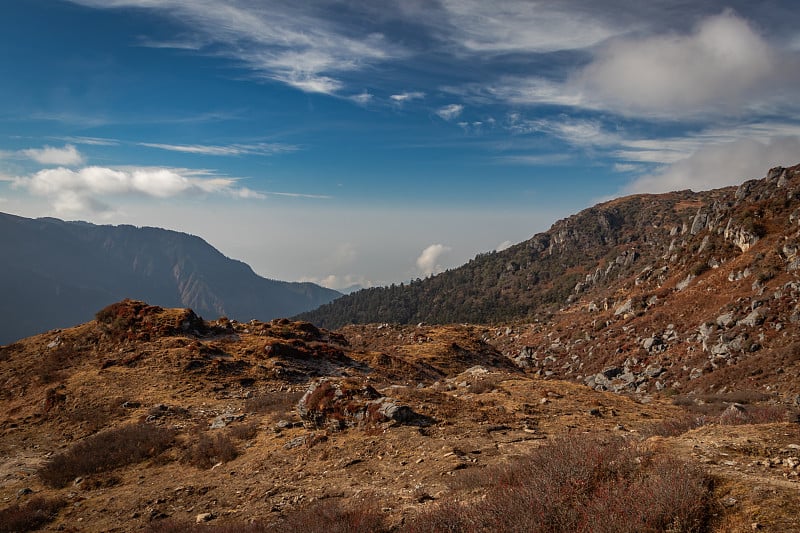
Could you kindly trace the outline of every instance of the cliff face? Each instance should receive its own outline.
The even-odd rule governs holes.
[[[216,317],[224,315],[241,320],[266,319],[295,314],[316,307],[337,297],[340,293],[308,283],[291,283],[265,279],[257,275],[245,264],[226,257],[199,237],[156,228],[138,228],[131,226],[99,226],[78,222],[66,222],[51,218],[33,220],[0,213],[0,246],[4,252],[0,258],[0,290],[4,296],[0,303],[0,344],[48,329],[73,325],[90,319],[96,310],[123,298],[140,298],[163,306],[190,307],[203,316]]]

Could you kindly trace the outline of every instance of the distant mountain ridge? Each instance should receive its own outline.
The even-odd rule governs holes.
[[[696,275],[742,253],[768,231],[779,232],[794,241],[793,228],[776,226],[773,217],[800,207],[798,198],[782,191],[795,186],[800,174],[800,166],[771,169],[766,178],[711,191],[694,192],[689,190],[662,194],[642,194],[615,199],[589,208],[556,223],[548,230],[500,252],[481,254],[462,266],[423,280],[388,287],[370,288],[351,294],[297,317],[327,328],[338,328],[348,324],[379,323],[493,323],[536,320],[592,293],[613,301],[617,296],[614,291],[623,290],[619,281],[635,275],[649,264],[649,276]],[[768,200],[772,202],[766,208],[760,205]],[[782,226],[788,224],[788,219],[779,221]]]
[[[0,213],[0,328],[0,345],[53,328],[74,325],[91,319],[95,312],[109,304],[124,298],[142,299],[166,307],[190,307],[200,315],[211,319],[224,315],[236,320],[264,320],[296,314],[319,306],[339,296],[339,292],[310,283],[283,282],[260,277],[245,263],[228,258],[198,236],[157,228],[128,226],[103,226],[82,222],[67,222],[53,218],[32,219]]]

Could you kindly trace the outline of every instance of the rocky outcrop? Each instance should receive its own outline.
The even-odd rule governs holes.
[[[376,425],[385,423],[396,424],[414,423],[422,418],[410,409],[381,394],[371,386],[356,380],[337,380],[323,379],[311,384],[297,405],[297,411],[307,429],[327,429],[337,431],[352,427]]]

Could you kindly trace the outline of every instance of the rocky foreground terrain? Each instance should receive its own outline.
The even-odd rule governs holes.
[[[56,330],[0,348],[0,531],[495,531],[800,531],[800,431],[792,395],[797,392],[790,361],[780,375],[765,367],[755,382],[731,380],[725,390],[713,390],[705,374],[692,380],[681,359],[671,366],[665,361],[679,343],[695,343],[697,354],[709,359],[699,338],[686,339],[684,322],[674,321],[677,340],[661,339],[660,371],[650,370],[644,338],[626,348],[630,362],[601,361],[592,366],[567,356],[557,364],[545,359],[598,342],[565,330],[542,349],[543,326],[353,326],[334,332],[287,320],[242,323],[221,319],[207,323],[187,309],[164,309],[128,299],[98,312],[96,320],[72,329]],[[616,313],[612,305],[607,311],[570,310],[605,320],[632,339],[650,313]],[[748,324],[715,325],[714,332],[751,328]],[[765,333],[764,345],[782,332],[760,325]],[[757,359],[764,350],[755,350],[745,357]]]
[[[602,204],[555,224],[551,230],[505,252],[480,257],[461,269],[406,286],[359,293],[320,310],[321,323],[341,312],[367,313],[374,323],[342,325],[328,331],[305,321],[238,322],[222,318],[207,322],[188,309],[167,309],[128,299],[101,310],[90,323],[25,339],[0,349],[0,531],[327,531],[371,532],[474,531],[696,532],[800,531],[800,167],[772,169],[766,178],[711,192],[634,196]],[[484,326],[435,319],[453,313],[456,298],[467,316],[483,317]],[[405,319],[387,321],[369,312],[389,309],[387,293]],[[420,315],[426,305],[442,315]]]

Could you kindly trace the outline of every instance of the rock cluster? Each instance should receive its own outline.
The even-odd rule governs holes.
[[[328,429],[336,431],[350,427],[388,423],[404,424],[414,421],[417,416],[409,407],[397,404],[394,400],[381,394],[371,386],[355,380],[340,380],[322,379],[311,384],[297,405],[297,411],[307,429]]]

